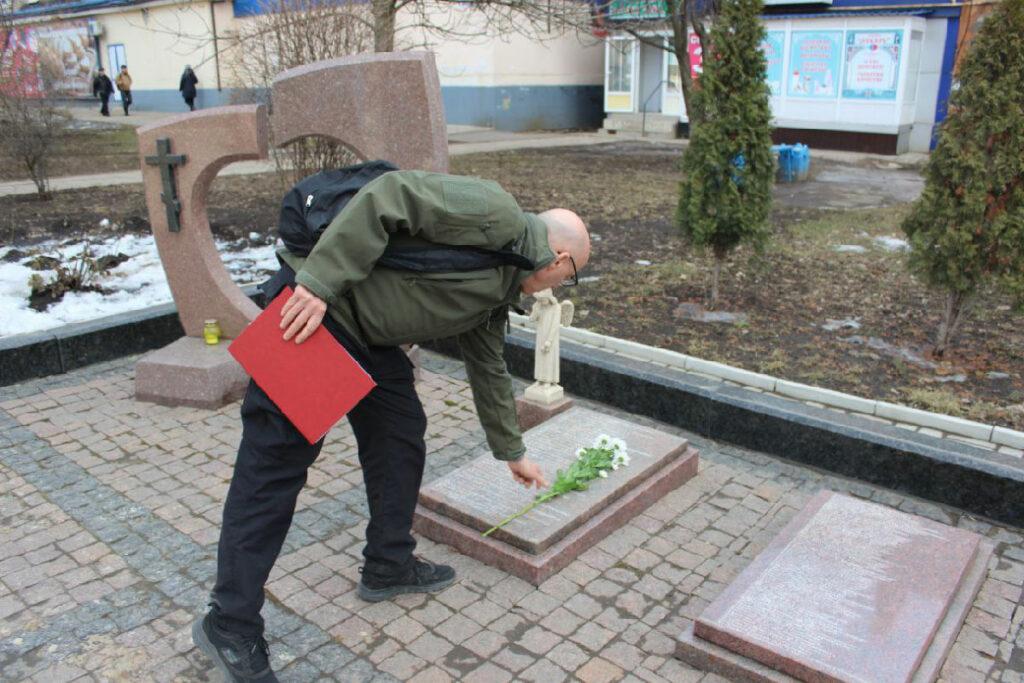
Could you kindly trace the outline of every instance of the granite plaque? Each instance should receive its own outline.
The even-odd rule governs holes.
[[[839,494],[826,491],[816,495],[768,547],[712,602],[681,640],[680,656],[691,661],[700,640],[707,641],[703,656],[723,658],[722,650],[746,657],[805,681],[861,681],[879,683],[933,680],[983,578],[992,546],[977,534]],[[741,680],[779,680],[765,675],[753,675],[760,667],[751,666]]]
[[[674,488],[696,474],[699,457],[686,440],[663,431],[576,406],[525,433],[524,439],[529,457],[539,463],[550,483],[558,471],[571,465],[579,448],[591,446],[601,433],[626,441],[631,464],[610,474],[608,478],[594,480],[587,491],[566,494],[539,507],[486,538],[481,533],[531,503],[538,491],[515,485],[505,463],[496,460],[486,451],[468,463],[422,488],[415,526],[421,534],[538,584],[589,547]]]

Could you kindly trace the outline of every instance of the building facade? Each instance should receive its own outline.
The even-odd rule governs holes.
[[[68,97],[88,97],[96,69],[101,66],[113,77],[124,63],[133,79],[133,100],[139,109],[174,112],[187,110],[177,89],[184,66],[191,65],[198,79],[197,107],[203,108],[252,100],[252,89],[243,87],[234,67],[241,51],[261,48],[240,43],[239,35],[252,35],[251,26],[263,13],[262,0],[66,0],[44,0],[20,5],[14,13],[17,26],[4,39],[22,58],[48,62],[64,75],[58,89]],[[428,46],[436,55],[448,122],[513,130],[599,127],[602,119],[602,46],[597,41],[581,39],[572,34],[548,34],[538,40],[513,32],[500,34],[490,30],[481,15],[469,5],[438,7],[447,28],[458,27],[446,36],[429,35],[415,27],[420,17],[398,15],[398,44],[404,47]]]
[[[839,0],[804,3],[787,0],[784,5],[768,0],[763,18],[767,35],[761,46],[766,57],[776,142],[892,154],[931,149],[938,125],[944,119],[959,52],[990,3],[968,4],[921,0]],[[628,21],[634,32],[639,24],[635,5],[614,3],[605,24],[610,30],[605,52],[605,128],[612,130],[672,130],[687,121],[676,55],[669,48],[669,32],[658,29],[659,18],[644,1],[651,30],[640,32],[645,41],[615,26]],[[699,80],[702,58],[700,41],[691,33],[688,40],[692,75]],[[665,47],[649,44],[663,39]]]

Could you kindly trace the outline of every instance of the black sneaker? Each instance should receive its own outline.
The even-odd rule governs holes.
[[[241,636],[224,631],[214,626],[209,613],[194,623],[192,633],[194,644],[216,664],[228,682],[247,683],[278,683],[277,679],[269,664],[269,650],[266,640],[261,636]]]
[[[414,557],[412,566],[403,574],[395,576],[384,576],[359,568],[362,576],[357,590],[359,597],[368,602],[379,602],[402,594],[415,593],[430,593],[439,591],[451,585],[456,577],[454,569],[446,565],[437,565]]]

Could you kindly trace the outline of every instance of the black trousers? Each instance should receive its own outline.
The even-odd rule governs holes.
[[[306,481],[307,471],[319,455],[323,441],[311,446],[259,387],[251,382],[241,408],[243,434],[225,506],[218,550],[217,580],[211,597],[216,619],[221,628],[242,634],[262,634],[263,622],[260,613],[264,600],[264,586],[290,526],[298,494]],[[365,351],[350,341],[336,323],[328,317],[324,324],[372,376],[377,385],[347,416],[356,438],[371,517],[366,530],[365,571],[388,576],[404,573],[409,568],[416,543],[410,532],[424,466],[426,417],[414,387],[412,364],[399,347],[372,347]]]
[[[101,102],[101,108],[100,113],[104,116],[109,116],[109,111],[108,104],[109,106],[110,93],[103,93],[99,95]]]
[[[122,101],[122,106],[126,117],[129,113],[129,108],[133,102],[131,92],[129,91],[121,91]]]

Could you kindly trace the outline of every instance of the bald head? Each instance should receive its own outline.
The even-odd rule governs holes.
[[[560,283],[571,278],[574,272],[583,268],[589,260],[590,252],[590,239],[586,226],[577,214],[565,209],[552,209],[537,215],[547,228],[549,246],[556,258],[544,267],[535,271],[523,281],[521,287],[524,294],[532,294],[545,289],[556,287]]]
[[[575,213],[567,209],[555,208],[537,215],[547,227],[549,247],[557,254],[564,252],[569,253],[575,261],[577,268],[583,268],[590,258],[590,240],[588,231],[582,219]]]

